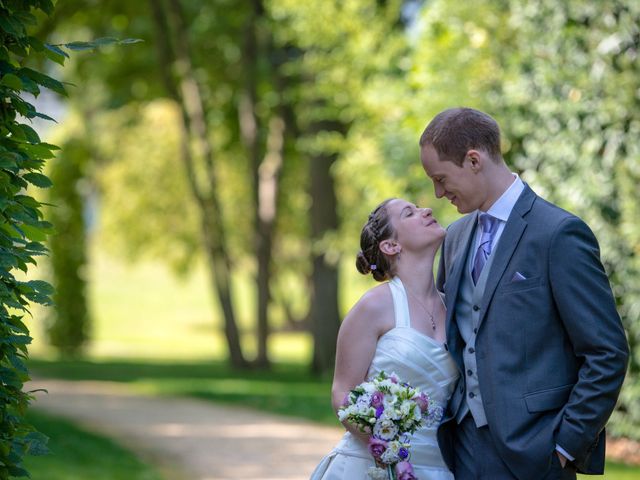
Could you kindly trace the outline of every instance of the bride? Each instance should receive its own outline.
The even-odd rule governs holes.
[[[445,344],[445,307],[434,283],[433,266],[435,255],[447,232],[435,221],[430,208],[422,209],[402,199],[389,199],[380,204],[371,214],[361,233],[361,250],[358,254],[356,265],[361,274],[371,274],[375,280],[383,283],[367,291],[351,310],[342,323],[338,337],[336,363],[332,391],[332,405],[336,411],[342,405],[346,395],[357,385],[376,376],[381,371],[396,373],[400,379],[425,392],[440,406],[440,412],[445,409],[458,377],[458,369]],[[320,463],[311,476],[311,480],[367,480],[369,468],[375,466],[374,460],[367,447],[368,435],[360,432],[352,425],[345,423],[346,433],[340,442]],[[435,422],[416,431],[410,438],[410,460],[416,477],[421,480],[453,480],[453,476],[446,466],[439,450],[436,434],[440,417]]]

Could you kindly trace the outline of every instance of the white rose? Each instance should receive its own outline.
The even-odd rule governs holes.
[[[391,420],[387,418],[381,417],[376,423],[374,427],[374,435],[379,438],[383,440],[389,441],[396,437],[398,433],[398,428]]]
[[[399,450],[401,446],[400,442],[396,441],[393,441],[388,444],[387,448],[381,457],[382,462],[389,464],[397,463],[400,459],[398,455]]]

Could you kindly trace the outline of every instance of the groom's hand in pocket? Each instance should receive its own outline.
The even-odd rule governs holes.
[[[561,467],[564,469],[566,465],[568,460],[563,454],[556,450],[556,453],[559,459]]]

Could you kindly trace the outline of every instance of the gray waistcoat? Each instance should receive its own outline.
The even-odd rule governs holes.
[[[466,344],[463,351],[465,390],[465,397],[460,408],[456,416],[457,423],[461,422],[466,414],[470,411],[477,427],[485,426],[487,422],[478,382],[475,348],[476,336],[480,318],[480,306],[494,255],[497,245],[493,245],[492,252],[483,268],[477,284],[473,284],[471,273],[475,251],[473,241],[467,255],[466,264],[461,280],[455,307],[455,317],[461,335]]]

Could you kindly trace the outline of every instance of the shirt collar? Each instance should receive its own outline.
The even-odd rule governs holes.
[[[509,187],[490,208],[487,213],[496,218],[504,222],[508,220],[510,214],[517,201],[524,189],[524,183],[516,173],[512,173],[514,177],[514,181]]]

